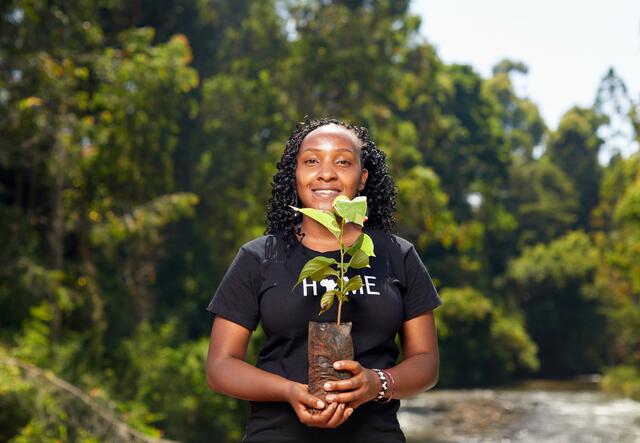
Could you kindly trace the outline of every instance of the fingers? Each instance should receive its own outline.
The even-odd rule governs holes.
[[[353,412],[354,407],[336,402],[328,404],[317,397],[307,392],[304,384],[296,384],[292,386],[290,402],[300,421],[306,425],[311,427],[326,428],[334,428],[344,423]]]
[[[334,403],[325,408],[320,414],[316,414],[314,418],[317,425],[326,425],[334,416],[339,407],[338,403]]]
[[[357,389],[349,392],[338,394],[331,394],[327,395],[326,399],[330,404],[337,403],[345,403],[358,402],[361,404],[368,400],[365,397],[367,391],[364,389]]]
[[[345,408],[345,404],[339,404],[335,403],[330,406],[338,405],[334,413],[330,418],[326,424],[328,428],[334,428],[340,425],[346,421],[350,414],[346,414]]]
[[[375,398],[378,389],[375,383],[377,379],[377,375],[370,370],[362,368],[357,362],[347,361],[336,362],[337,366],[345,367],[357,374],[346,380],[339,380],[326,382],[323,387],[328,393],[325,399],[329,403],[347,403],[349,407],[355,408],[364,403]]]
[[[313,409],[324,409],[326,405],[321,399],[311,394],[307,393],[302,393],[299,398],[299,402],[308,408]]]
[[[361,365],[357,361],[349,360],[342,360],[334,362],[334,369],[339,370],[344,370],[352,372],[355,375],[361,373],[363,369]]]
[[[334,413],[337,408],[338,404],[333,404],[326,407],[319,413],[314,413],[304,403],[299,403],[294,405],[294,409],[300,421],[307,426],[316,427],[325,427],[327,423]]]
[[[353,411],[353,408],[348,408],[343,404],[333,403],[325,408],[322,412],[315,414],[310,412],[303,406],[297,411],[300,421],[310,427],[327,428],[334,428],[342,424],[346,421]]]
[[[364,383],[365,379],[356,376],[346,380],[339,380],[327,382],[323,385],[323,389],[328,392],[333,391],[338,391],[353,390],[361,387]]]
[[[334,403],[327,407],[328,410],[330,407],[333,412],[326,423],[321,427],[329,428],[333,428],[337,427],[341,425],[352,415],[353,409],[344,404]]]

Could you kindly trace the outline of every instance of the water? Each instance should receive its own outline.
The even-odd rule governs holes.
[[[507,389],[451,390],[433,390],[412,399],[403,400],[398,418],[409,443],[427,442],[431,443],[484,442],[513,443],[535,442],[554,443],[598,443],[621,442],[640,443],[640,402],[607,394],[598,390],[594,383],[556,382],[534,382],[521,386]]]

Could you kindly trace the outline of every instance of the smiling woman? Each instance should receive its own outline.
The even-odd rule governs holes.
[[[303,140],[297,158],[296,175],[296,191],[304,207],[331,211],[333,202],[338,195],[345,195],[351,199],[364,189],[369,171],[361,165],[361,144],[353,132],[338,124],[330,123],[310,132]],[[306,235],[301,241],[311,249],[334,250],[339,246],[335,237],[327,234],[324,228],[309,217],[303,217],[302,230]],[[356,224],[350,223],[345,228],[345,242],[350,245],[360,234],[362,229]]]
[[[332,207],[326,204],[327,200],[332,202],[339,193],[351,194],[363,189],[365,185],[368,171],[362,167],[360,159],[360,143],[352,132],[341,126],[334,124],[330,124],[321,127],[310,133],[304,140],[300,148],[296,173],[297,190],[302,200],[306,205],[305,198],[320,196],[322,205],[328,210]],[[313,191],[310,196],[309,190]]]
[[[307,120],[298,126],[287,143],[272,184],[272,197],[268,204],[268,224],[266,234],[243,245],[224,277],[207,309],[215,315],[206,368],[207,382],[212,390],[252,402],[243,442],[311,442],[331,440],[357,442],[405,442],[396,416],[400,399],[429,389],[437,383],[439,362],[435,324],[432,310],[442,303],[428,273],[412,244],[392,232],[396,192],[386,166],[384,153],[376,147],[365,128],[352,126],[335,120]],[[338,194],[353,198],[359,194],[366,196],[369,203],[368,219],[363,227],[355,223],[346,223],[343,238],[344,245],[351,245],[365,231],[375,244],[375,257],[371,257],[370,267],[359,270],[366,285],[352,295],[342,314],[344,320],[353,324],[354,359],[330,362],[337,369],[351,373],[349,379],[328,383],[324,388],[329,394],[324,402],[307,391],[307,344],[309,320],[317,320],[319,301],[329,284],[318,286],[313,282],[303,282],[292,290],[305,263],[320,254],[334,257],[339,254],[339,241],[317,221],[294,210],[290,206],[329,210]],[[244,361],[251,332],[261,323],[267,337],[255,367]],[[335,305],[322,315],[327,322],[336,322],[337,314]],[[401,338],[404,360],[398,363],[399,350],[395,341],[397,333]]]

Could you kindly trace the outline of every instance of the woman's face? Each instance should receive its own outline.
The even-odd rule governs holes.
[[[312,208],[324,210],[332,210],[332,204],[337,195],[344,195],[351,199],[357,195],[358,191],[364,188],[368,174],[368,170],[362,168],[360,157],[360,144],[355,133],[337,124],[328,124],[320,127],[312,131],[304,138],[297,156],[296,171],[296,182],[297,192],[302,202],[302,206]]]

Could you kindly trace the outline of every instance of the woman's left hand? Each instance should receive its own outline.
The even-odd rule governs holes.
[[[335,393],[329,394],[325,398],[328,403],[345,403],[347,408],[354,409],[367,402],[376,398],[380,389],[380,380],[377,374],[373,370],[362,367],[357,361],[349,360],[342,360],[334,363],[334,369],[339,370],[346,370],[352,373],[354,377],[344,380],[326,382],[324,386],[325,391],[347,391],[347,392],[336,394]]]

